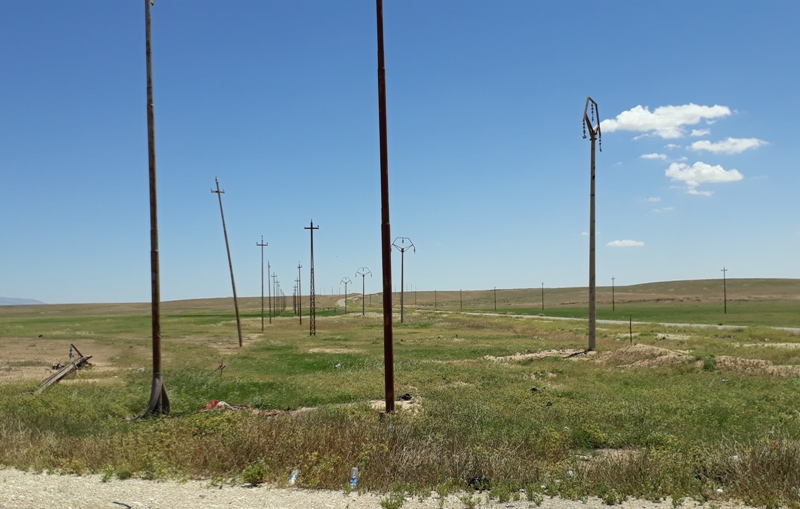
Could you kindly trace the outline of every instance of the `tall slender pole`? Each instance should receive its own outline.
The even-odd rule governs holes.
[[[272,288],[271,279],[271,267],[268,259],[267,266],[267,279],[268,283],[267,284],[268,296],[269,318],[269,323],[272,324],[273,308],[271,286]]]
[[[279,314],[278,309],[278,297],[279,299],[278,290],[278,285],[277,274],[273,273],[272,276],[272,295],[274,296],[273,309],[273,313],[276,318]]]
[[[215,176],[216,190],[212,189],[211,192],[218,194],[221,215],[225,240],[231,278],[234,303],[238,334],[239,348],[243,345],[240,316],[234,275],[230,250],[222,203],[221,195],[224,194],[224,190],[220,190],[218,179]]]
[[[264,258],[264,247],[268,246],[268,243],[263,243],[263,235],[260,243],[255,244],[261,247],[261,329],[263,333],[265,325],[264,320]]]
[[[723,273],[723,279],[724,301],[724,312],[726,315],[727,311],[727,301],[726,280],[726,273],[728,269],[727,270],[724,266],[721,270]]]
[[[310,301],[309,312],[310,332],[310,336],[315,336],[316,332],[315,317],[316,313],[315,292],[315,282],[314,259],[314,244],[313,240],[314,236],[314,230],[318,230],[319,226],[315,227],[312,220],[309,227],[304,227],[304,229],[310,230]]]
[[[497,304],[496,291],[496,287],[493,288],[494,300],[494,309],[496,312],[497,308]]]
[[[596,300],[595,257],[595,198],[596,190],[595,183],[596,179],[595,150],[596,141],[601,134],[600,127],[599,112],[597,104],[591,97],[587,97],[583,119],[584,139],[588,128],[591,142],[591,156],[590,169],[591,173],[590,196],[590,236],[589,259],[589,338],[587,351],[594,351],[596,347]],[[597,115],[597,124],[594,126],[595,118]]]
[[[541,286],[541,308],[543,312],[544,310],[544,284],[542,281]]]
[[[615,277],[612,276],[611,281],[612,279],[612,311],[615,311],[615,287],[614,283],[615,281]]]
[[[461,288],[459,291],[460,301],[460,310],[463,311],[463,296]]]
[[[361,275],[362,279],[362,316],[365,316],[365,305],[366,301],[365,286],[365,277],[368,273],[371,277],[372,275],[371,271],[366,267],[360,267],[356,272],[355,276]]]
[[[401,253],[401,290],[400,294],[401,304],[401,323],[404,323],[404,253],[409,249],[413,249],[415,253],[415,246],[409,237],[397,237],[391,245],[397,248]]]
[[[299,322],[302,326],[302,296],[301,275],[301,271],[302,265],[298,262],[298,282],[297,280],[298,288],[298,308]]]
[[[156,170],[154,110],[152,71],[151,18],[150,8],[152,0],[145,0],[146,50],[146,82],[147,104],[148,153],[150,206],[151,276],[152,360],[153,367],[151,393],[148,407],[141,417],[157,414],[168,414],[170,410],[170,403],[162,377],[161,368],[161,333],[160,310],[160,272],[158,230]]]
[[[352,283],[352,279],[351,281],[349,277],[344,277],[340,282],[344,284],[345,286],[345,300],[344,298],[345,308],[344,313],[347,314],[347,301],[348,293],[347,288],[348,284]]]
[[[385,382],[385,397],[386,413],[394,412],[395,407],[393,339],[392,300],[391,294],[392,284],[391,256],[392,246],[390,222],[389,195],[388,148],[386,99],[386,84],[384,54],[383,12],[383,0],[376,0],[377,41],[379,118],[381,193],[381,235],[382,257],[384,346]]]

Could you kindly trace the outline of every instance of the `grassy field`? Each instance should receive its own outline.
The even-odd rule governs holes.
[[[470,292],[407,292],[405,323],[395,325],[396,394],[411,394],[411,404],[388,416],[379,411],[384,394],[383,334],[378,295],[362,317],[360,295],[351,296],[345,317],[336,296],[318,296],[317,336],[308,336],[308,316],[301,323],[288,312],[262,327],[260,298],[240,299],[245,345],[239,349],[231,299],[213,299],[163,303],[164,380],[173,406],[169,417],[127,422],[146,408],[150,385],[150,320],[148,304],[71,305],[0,307],[0,399],[0,463],[18,468],[67,473],[102,473],[105,478],[202,478],[217,482],[265,482],[286,486],[290,470],[300,469],[299,487],[346,489],[351,466],[361,469],[360,489],[428,496],[466,488],[469,478],[487,477],[492,497],[501,500],[524,496],[535,502],[550,494],[579,499],[594,494],[613,504],[630,497],[712,500],[739,499],[754,505],[800,507],[800,335],[771,327],[800,327],[797,310],[800,280],[728,280],[728,313],[722,313],[721,283],[716,281],[673,282],[615,288],[615,310],[611,312],[610,289],[599,291],[598,317],[651,323],[598,325],[597,353],[585,354],[587,320],[553,320],[541,315],[586,318],[586,289],[545,289],[545,310],[541,311],[541,289]],[[93,366],[35,396],[33,392],[55,362],[67,362],[70,343],[92,356]],[[213,399],[240,406],[240,410],[199,412]],[[658,325],[662,322],[736,325],[726,329]]]

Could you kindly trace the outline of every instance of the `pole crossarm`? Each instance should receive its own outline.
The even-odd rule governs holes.
[[[591,97],[587,97],[583,117],[583,138],[586,139],[586,132],[588,128],[591,142],[591,151],[590,170],[591,174],[590,187],[590,235],[589,244],[589,326],[588,351],[594,351],[596,347],[596,235],[595,227],[596,223],[595,205],[596,195],[596,180],[595,147],[596,141],[601,138],[599,111],[598,105]],[[602,151],[602,144],[600,140],[600,148]]]

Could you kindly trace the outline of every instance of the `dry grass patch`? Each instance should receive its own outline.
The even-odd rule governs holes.
[[[591,356],[597,352],[586,352],[582,349],[552,349],[535,352],[521,352],[508,356],[497,356],[487,355],[483,357],[484,359],[497,362],[517,362],[526,360],[556,357],[567,358],[584,353]]]
[[[716,368],[742,373],[761,375],[765,375],[775,377],[796,377],[800,376],[800,366],[792,365],[775,365],[771,361],[759,359],[749,359],[731,356],[716,356]]]
[[[685,352],[672,350],[655,346],[640,344],[634,345],[603,353],[597,357],[596,362],[603,364],[617,364],[619,368],[651,367],[672,364],[680,364],[693,360],[692,356]]]

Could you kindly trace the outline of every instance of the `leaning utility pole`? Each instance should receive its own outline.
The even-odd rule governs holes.
[[[587,97],[583,118],[584,140],[586,136],[586,130],[588,129],[591,142],[591,161],[590,166],[591,172],[590,195],[590,236],[589,259],[589,342],[587,351],[594,351],[596,347],[596,307],[595,252],[595,158],[595,142],[600,137],[600,151],[602,147],[599,113],[597,104],[591,97]],[[595,127],[595,115],[598,121]]]
[[[150,9],[152,0],[145,0],[146,48],[146,84],[147,106],[148,149],[150,204],[151,276],[152,351],[152,362],[153,368],[150,400],[147,408],[141,417],[145,417],[155,414],[168,414],[170,410],[170,403],[162,377],[161,370],[161,334],[160,311],[160,273],[158,231],[155,140],[154,109],[152,74],[151,19]]]
[[[256,245],[261,248],[261,327],[262,333],[264,330],[264,253],[264,247],[268,247],[268,243],[263,243],[263,235],[259,244],[258,241]]]
[[[362,316],[365,316],[365,304],[366,300],[365,289],[365,276],[368,275],[372,276],[371,271],[366,267],[360,267],[356,272],[356,276],[362,275]]]
[[[392,290],[391,254],[392,250],[389,203],[388,143],[387,130],[386,95],[386,87],[384,51],[383,16],[383,0],[376,0],[378,81],[379,116],[381,194],[381,227],[383,299],[384,343],[385,382],[385,401],[387,413],[394,412],[395,406],[393,351]]]
[[[413,249],[415,253],[415,247],[412,241],[407,237],[399,237],[394,240],[395,241],[391,244],[401,252],[401,321],[402,324],[404,321],[404,253],[409,249]],[[409,245],[404,245],[407,241]],[[398,244],[398,239],[401,243]]]
[[[220,190],[218,179],[215,176],[216,190],[212,189],[211,192],[218,195],[221,215],[228,259],[231,278],[233,295],[238,333],[239,347],[242,347],[243,342],[242,337],[241,324],[235,282],[227,232],[225,221],[221,195],[224,194],[224,190]]]
[[[315,227],[312,220],[309,227],[303,227],[306,229],[310,230],[311,263],[310,264],[310,309],[309,307],[310,336],[315,336],[316,332],[315,315],[316,315],[315,294],[315,284],[314,261],[314,251],[313,236],[314,230],[318,230],[319,226]]]

